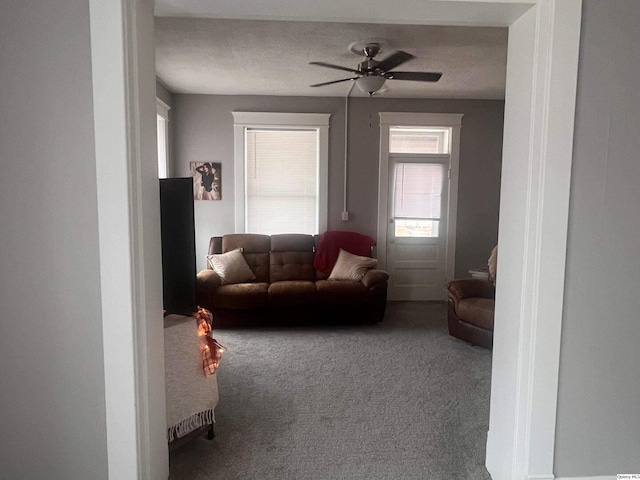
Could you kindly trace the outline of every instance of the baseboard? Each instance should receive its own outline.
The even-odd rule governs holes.
[[[617,480],[616,475],[608,476],[598,476],[582,477],[584,476],[576,477],[556,477],[552,474],[550,475],[526,475],[526,480]]]
[[[615,480],[617,479],[616,475],[612,475],[608,476],[604,476],[576,477],[556,477],[555,480]]]
[[[493,469],[493,461],[494,457],[492,453],[493,453],[493,445],[492,441],[491,430],[488,430],[487,433],[485,448],[485,465],[490,474]]]
[[[525,475],[525,480],[617,480],[617,475],[594,476],[564,477],[556,477],[552,474],[547,475]]]

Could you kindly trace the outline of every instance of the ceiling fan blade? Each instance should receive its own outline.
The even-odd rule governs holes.
[[[349,78],[333,81],[325,82],[317,84],[311,85],[309,86],[312,87],[316,87],[328,85],[343,82],[348,81],[352,80],[351,81],[355,80],[360,77],[352,77],[354,78]]]
[[[435,72],[386,72],[385,77],[389,79],[402,80],[420,81],[427,82],[437,82],[441,77],[443,73]]]
[[[314,65],[326,67],[336,69],[350,72],[355,73],[360,73],[359,71],[351,68],[341,66],[328,63],[324,62],[310,62],[309,65]]]
[[[384,72],[386,72],[416,57],[406,52],[400,51],[396,51],[388,57],[380,62],[376,67]]]

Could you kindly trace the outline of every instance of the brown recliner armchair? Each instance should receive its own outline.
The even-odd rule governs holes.
[[[460,279],[449,282],[447,286],[448,298],[448,326],[450,335],[475,345],[491,349],[493,344],[493,337],[495,302],[495,288],[498,254],[498,245],[493,248],[487,264],[491,281],[476,279]]]
[[[491,282],[477,279],[460,279],[449,282],[447,286],[448,298],[448,326],[450,335],[475,345],[491,349],[493,342],[493,335],[495,300],[495,287]]]

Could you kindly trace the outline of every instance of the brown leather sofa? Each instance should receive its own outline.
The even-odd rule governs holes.
[[[493,342],[494,312],[495,306],[495,287],[491,282],[477,279],[460,279],[449,282],[447,286],[448,296],[448,326],[450,335],[476,345],[491,349]]]
[[[196,296],[198,305],[213,311],[215,328],[242,325],[257,325],[267,323],[289,323],[300,324],[310,321],[322,321],[381,322],[385,316],[388,273],[371,268],[360,281],[327,280],[328,276],[314,269],[314,256],[317,243],[317,236],[301,234],[264,235],[256,234],[230,234],[220,237],[211,237],[208,254],[224,253],[240,248],[245,259],[257,279],[244,283],[222,285],[219,277],[211,267],[197,273]]]

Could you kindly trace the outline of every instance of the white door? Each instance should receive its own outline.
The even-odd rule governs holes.
[[[449,155],[390,155],[387,251],[387,266],[390,275],[389,286],[389,299],[407,301],[446,300],[445,286],[446,274],[447,206],[449,178]]]

